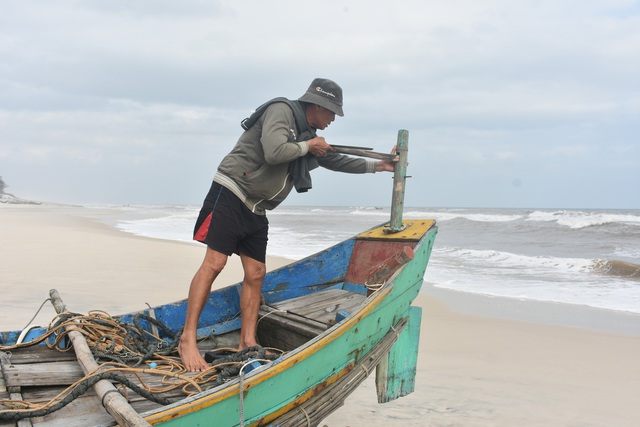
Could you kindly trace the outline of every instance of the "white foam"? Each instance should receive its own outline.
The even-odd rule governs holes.
[[[574,229],[578,229],[588,227],[615,223],[619,223],[629,225],[640,226],[640,216],[629,214],[618,214],[593,212],[571,211],[563,210],[550,212],[544,211],[536,211],[529,214],[527,220],[532,221],[544,221],[542,222],[554,221],[558,224],[564,226]]]
[[[598,270],[599,260],[576,258],[542,257],[533,257],[498,251],[435,247],[426,276],[427,281],[435,286],[467,292],[506,297],[587,305],[602,308],[640,313],[640,287],[637,282],[623,278],[603,276]]]

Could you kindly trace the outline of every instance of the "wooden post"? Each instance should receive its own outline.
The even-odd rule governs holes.
[[[396,233],[403,230],[405,227],[402,223],[402,218],[404,203],[404,197],[406,176],[408,155],[408,138],[409,134],[407,130],[400,129],[398,133],[396,148],[399,160],[395,165],[394,174],[392,200],[390,222],[389,227],[384,229],[384,233]]]
[[[132,408],[127,401],[117,390],[112,383],[106,380],[100,380],[93,387],[98,397],[102,402],[107,411],[121,427],[146,427],[151,425]],[[84,337],[81,332],[75,331],[70,331],[68,335],[71,339],[78,362],[85,374],[92,372],[99,368]],[[50,292],[51,301],[58,314],[63,313],[66,308],[56,289],[52,289]]]

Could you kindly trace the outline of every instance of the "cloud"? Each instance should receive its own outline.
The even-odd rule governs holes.
[[[611,181],[611,188],[640,185],[638,146],[640,107],[640,57],[636,54],[640,36],[640,7],[631,0],[509,2],[505,0],[401,1],[374,4],[361,0],[328,0],[318,7],[295,1],[134,1],[86,2],[6,2],[0,20],[0,173],[16,193],[43,199],[82,202],[116,202],[199,203],[218,164],[240,134],[239,122],[256,106],[275,96],[299,97],[314,76],[330,77],[344,86],[346,115],[323,133],[331,143],[372,146],[379,151],[389,151],[400,128],[410,130],[410,172],[428,194],[415,194],[415,203],[458,206],[548,206],[559,202],[545,191],[557,184],[560,166],[571,176],[566,206],[639,207],[626,193],[599,198],[580,190],[580,179],[590,181],[589,168],[607,168],[599,175]],[[387,185],[385,176],[349,177],[323,172],[311,194],[295,202],[317,204],[386,204],[388,198],[357,190]],[[347,181],[353,182],[355,190],[343,196],[327,189]],[[495,189],[519,190],[520,200]]]

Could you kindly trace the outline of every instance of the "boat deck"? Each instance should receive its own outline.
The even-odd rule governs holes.
[[[364,294],[355,293],[335,288],[291,299],[267,306],[260,306],[260,319],[258,325],[258,339],[264,346],[277,348],[286,351],[290,351],[322,333],[358,309],[366,298]]]
[[[365,299],[366,295],[338,289],[331,289],[261,307],[258,333],[260,341],[265,347],[275,347],[285,351],[289,351],[307,342],[357,310]],[[0,400],[20,400],[43,405],[55,397],[64,389],[82,379],[84,375],[73,351],[63,352],[52,350],[43,345],[39,345],[15,350],[10,353],[2,353],[2,376],[0,380]],[[0,421],[0,427],[46,425],[52,427],[64,427],[102,425],[112,425],[113,419],[104,410],[100,400],[91,388],[63,408],[51,414],[14,423]],[[127,387],[121,386],[132,407],[138,412],[142,413],[161,406],[137,394]],[[160,389],[166,386],[163,382],[164,376],[142,373],[124,373],[129,380],[138,383],[138,378],[150,387]],[[204,351],[213,349],[211,344],[215,342],[218,347],[237,346],[238,331],[202,343],[200,348]],[[185,397],[180,388],[159,394],[175,402]],[[187,377],[195,374],[181,373]]]

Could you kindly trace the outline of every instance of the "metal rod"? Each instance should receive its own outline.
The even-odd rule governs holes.
[[[398,132],[396,151],[399,156],[399,161],[395,164],[393,186],[391,212],[390,223],[388,228],[383,230],[387,233],[396,233],[403,230],[405,227],[402,222],[406,178],[408,154],[408,143],[409,131],[401,129]]]

